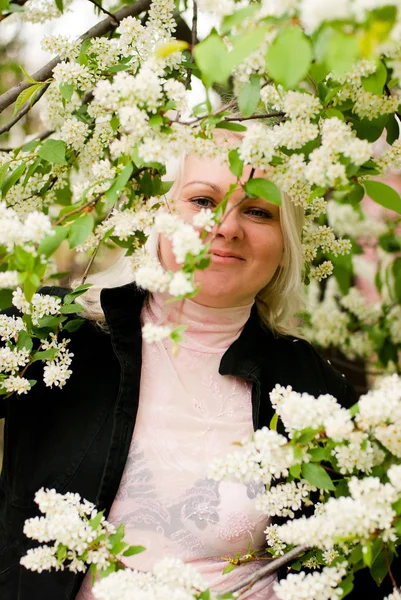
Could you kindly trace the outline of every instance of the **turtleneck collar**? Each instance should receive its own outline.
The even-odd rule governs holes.
[[[189,299],[179,301],[169,302],[170,295],[157,293],[150,296],[144,307],[145,311],[144,320],[149,320],[156,324],[183,325],[187,326],[180,347],[207,353],[222,353],[237,339],[250,315],[253,303],[245,306],[226,308],[213,308],[204,306]]]

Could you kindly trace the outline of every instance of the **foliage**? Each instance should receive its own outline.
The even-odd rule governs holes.
[[[43,375],[46,386],[64,386],[74,366],[67,348],[68,335],[82,325],[80,298],[90,285],[84,282],[61,299],[36,293],[54,268],[54,254],[62,243],[88,256],[88,271],[100,246],[121,247],[131,259],[137,283],[151,291],[168,291],[175,299],[196,295],[195,271],[209,266],[208,247],[203,235],[165,210],[171,184],[166,166],[186,154],[218,158],[228,163],[236,181],[215,210],[200,213],[196,226],[209,232],[225,218],[228,199],[238,188],[280,206],[285,196],[306,211],[303,239],[307,282],[312,279],[324,282],[311,290],[311,310],[304,314],[307,336],[322,347],[337,347],[348,357],[374,358],[377,369],[399,371],[398,358],[401,341],[401,270],[399,226],[401,199],[397,191],[377,179],[400,167],[401,145],[399,138],[399,81],[401,76],[400,13],[399,2],[326,1],[298,0],[253,2],[239,9],[234,0],[200,0],[194,8],[217,15],[219,24],[199,44],[196,39],[196,9],[187,41],[175,37],[177,15],[186,9],[186,2],[138,0],[137,4],[117,6],[106,19],[76,41],[59,36],[44,38],[43,47],[59,54],[57,59],[0,96],[0,112],[15,102],[13,118],[0,132],[6,134],[39,101],[43,129],[17,148],[0,151],[0,303],[6,311],[0,318],[1,355],[0,394],[27,393],[35,382],[26,376],[35,360],[45,361]],[[320,489],[324,501],[334,489],[341,498],[353,491],[328,476],[326,462],[337,472],[338,461],[319,427],[298,428],[288,447],[300,454],[290,469],[290,484],[301,479]],[[353,284],[365,236],[380,240],[380,268],[374,282],[382,301],[369,307]],[[18,19],[17,11],[24,10],[23,18],[38,22],[59,16],[71,3],[30,0],[23,4],[1,3],[1,18]],[[142,250],[152,227],[169,237],[181,272],[165,272],[157,261],[151,261]],[[363,562],[370,567],[381,552],[375,544],[379,538],[392,553],[397,539],[379,537],[363,539],[366,550],[361,558],[355,551],[348,567],[338,567],[336,578]],[[392,214],[381,225],[373,224],[360,207],[364,194]],[[144,326],[144,338],[150,341],[168,336],[176,343],[181,340],[182,328]],[[205,101],[188,110],[188,91],[195,77],[205,85]],[[211,103],[212,89],[233,98],[227,105],[215,109]],[[386,469],[374,474],[382,487],[388,485]],[[243,171],[245,165],[252,167],[251,176],[244,182]],[[265,179],[252,176],[258,166],[265,172]],[[383,151],[376,143],[385,137],[388,144]],[[319,553],[306,558],[324,564]],[[352,586],[348,578],[345,593]],[[55,282],[62,276],[53,272]]]

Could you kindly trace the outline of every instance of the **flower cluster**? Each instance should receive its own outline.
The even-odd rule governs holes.
[[[397,500],[399,494],[390,483],[383,484],[377,477],[368,477],[361,479],[353,478],[349,479],[348,486],[350,495],[337,498],[332,497],[320,508],[318,513],[309,518],[305,517],[288,521],[284,524],[278,527],[278,535],[285,544],[305,544],[309,546],[327,550],[335,546],[346,547],[347,543],[363,543],[369,540],[374,533],[380,531],[384,541],[396,541],[396,533],[393,526],[393,522],[396,517],[396,513],[392,506]]]
[[[300,394],[292,390],[291,386],[284,387],[277,384],[270,394],[270,398],[272,405],[282,421],[286,430],[291,438],[297,432],[307,428],[318,429],[323,428],[328,436],[336,441],[341,441],[347,438],[353,430],[352,420],[349,411],[341,407],[333,396],[327,394],[319,396],[317,399],[306,393]]]
[[[217,481],[226,478],[233,478],[244,483],[255,481],[270,485],[272,479],[287,476],[291,467],[301,462],[307,456],[302,454],[297,457],[292,447],[287,444],[287,438],[265,427],[255,432],[253,441],[243,441],[241,449],[222,458],[217,458],[210,464],[209,476]]]
[[[96,600],[129,600],[134,597],[139,600],[162,600],[168,598],[176,600],[192,600],[207,589],[207,584],[196,570],[192,567],[183,563],[177,559],[167,557],[156,563],[152,572],[147,573],[127,570],[117,572],[94,584],[93,593]],[[211,594],[209,598],[216,598],[215,594]]]
[[[23,246],[26,244],[38,244],[46,235],[51,234],[52,226],[50,218],[42,213],[37,211],[29,213],[24,220],[21,220],[15,210],[8,208],[5,202],[0,202],[0,245],[5,246],[8,252],[12,252],[15,246]]]
[[[274,585],[274,589],[275,593],[280,600],[308,600],[312,598],[315,600],[338,600],[341,596],[342,590],[339,584],[346,574],[345,563],[332,567],[325,567],[322,572],[307,573],[303,572],[296,574],[290,573],[285,579]]]
[[[100,569],[108,568],[112,558],[110,536],[116,533],[115,527],[106,521],[102,514],[97,511],[95,505],[86,500],[82,501],[79,494],[68,493],[64,495],[57,493],[55,489],[46,490],[42,488],[35,495],[35,500],[44,516],[31,518],[26,521],[24,527],[24,532],[27,537],[46,545],[28,550],[26,555],[21,558],[21,564],[28,569],[39,572],[53,568],[57,570],[67,569],[74,572],[83,572],[87,569],[86,563],[95,565]]]

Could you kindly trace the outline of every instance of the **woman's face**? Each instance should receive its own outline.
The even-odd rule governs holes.
[[[284,247],[278,206],[257,198],[247,198],[237,206],[236,205],[245,195],[241,186],[229,198],[223,222],[206,235],[205,241],[212,241],[210,252],[211,256],[210,266],[206,270],[196,272],[196,281],[201,290],[193,300],[203,305],[213,307],[234,307],[251,303],[257,294],[272,278],[282,261]],[[194,216],[203,208],[214,209],[223,199],[230,185],[236,183],[236,178],[227,167],[217,160],[205,159],[189,156],[186,160],[181,185],[174,197],[174,206],[182,219],[191,223]],[[164,268],[175,272],[181,267],[176,263],[171,244],[165,237],[160,236],[160,256]],[[246,166],[241,181],[243,185],[248,179],[252,169]],[[253,177],[263,177],[263,172],[257,168]]]

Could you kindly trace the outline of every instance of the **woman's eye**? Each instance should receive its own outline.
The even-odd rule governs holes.
[[[272,217],[271,213],[262,209],[255,208],[252,208],[248,209],[247,213],[258,218],[263,219],[271,219]]]
[[[191,203],[201,208],[213,208],[214,204],[210,198],[204,197],[195,197],[190,200]]]

